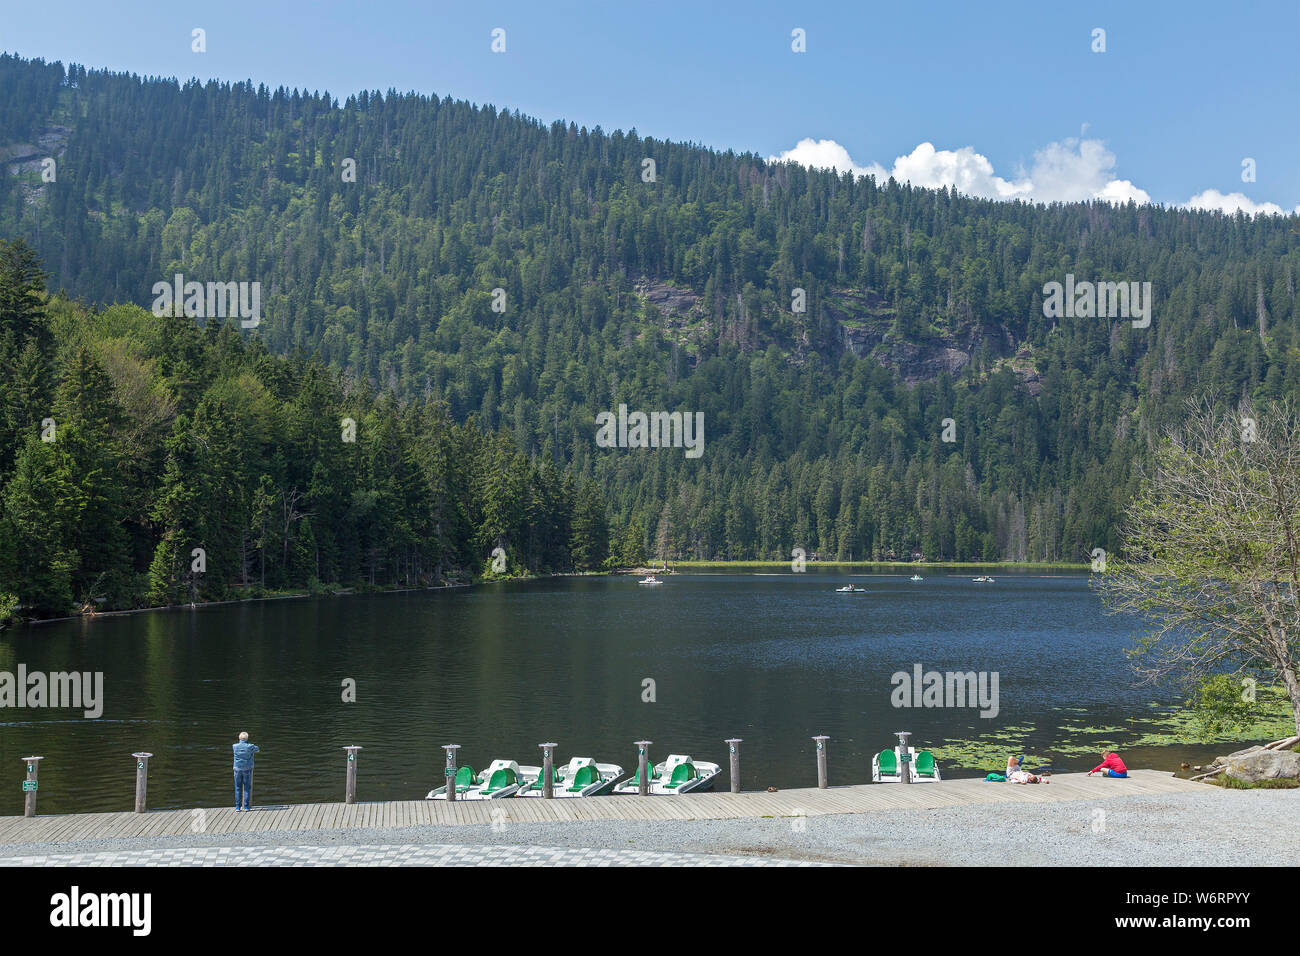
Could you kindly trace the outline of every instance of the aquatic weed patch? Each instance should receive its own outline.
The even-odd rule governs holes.
[[[1024,753],[1030,766],[1046,766],[1056,759],[1096,755],[1102,748],[1186,746],[1278,739],[1294,733],[1293,719],[1286,697],[1271,688],[1263,688],[1259,695],[1253,718],[1209,734],[1201,717],[1190,706],[1150,703],[1148,713],[1131,718],[1122,725],[1109,724],[1091,725],[1072,720],[1054,727],[1044,724],[1010,726],[974,737],[946,740],[929,749],[946,765],[963,769],[989,769],[1004,766],[1008,755]],[[1083,708],[1060,708],[1057,713],[1079,714]]]

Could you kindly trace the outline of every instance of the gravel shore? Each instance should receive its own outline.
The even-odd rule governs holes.
[[[0,844],[0,857],[54,855],[134,849],[240,846],[355,846],[449,844],[463,846],[526,846],[704,853],[772,857],[796,861],[888,865],[997,865],[1294,866],[1300,863],[1300,790],[1221,791],[1207,786],[1205,792],[1038,804],[987,804],[928,810],[900,810],[782,819],[688,821],[614,821],[542,824],[508,823],[498,832],[491,827],[443,826],[209,835],[51,843]]]

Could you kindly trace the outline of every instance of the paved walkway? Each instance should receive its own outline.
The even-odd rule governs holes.
[[[208,834],[273,833],[314,830],[357,830],[428,825],[502,826],[507,823],[546,823],[550,822],[757,819],[898,810],[933,809],[997,803],[1050,803],[1072,800],[1098,801],[1120,796],[1207,792],[1208,787],[1156,771],[1136,769],[1126,781],[1068,773],[1053,776],[1051,784],[1021,786],[966,779],[914,785],[886,784],[732,794],[727,792],[653,797],[619,796],[573,799],[508,798],[503,800],[446,802],[426,800],[344,804],[307,804],[256,809],[238,814],[231,808],[76,814],[25,817],[0,817],[0,846]]]
[[[22,856],[0,858],[0,867],[23,866],[60,866],[93,867],[144,866],[183,867],[353,865],[368,866],[700,866],[810,866],[833,865],[786,859],[664,852],[581,848],[441,845],[200,847],[168,848]]]

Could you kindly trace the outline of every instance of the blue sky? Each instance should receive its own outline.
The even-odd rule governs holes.
[[[1300,206],[1300,65],[1300,2],[1001,3],[743,2],[490,2],[451,4],[407,0],[207,3],[68,0],[50,9],[22,0],[0,0],[0,50],[150,75],[214,77],[328,91],[340,98],[361,88],[426,91],[518,110],[528,115],[760,153],[904,176],[924,185],[952,182],[972,194],[1053,199],[1098,195],[1231,208],[1269,202],[1289,212]],[[193,27],[206,30],[207,53],[191,52]],[[491,30],[506,30],[506,53],[491,52]],[[805,30],[807,53],[791,52],[791,30]],[[1105,29],[1106,52],[1092,52],[1094,28]],[[1255,182],[1242,181],[1242,161],[1255,160]]]

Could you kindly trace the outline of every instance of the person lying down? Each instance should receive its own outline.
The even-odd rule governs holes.
[[[1022,768],[1020,759],[1014,756],[1008,758],[1006,777],[1007,782],[1019,784],[1027,784],[1050,783],[1048,778],[1030,773]]]

